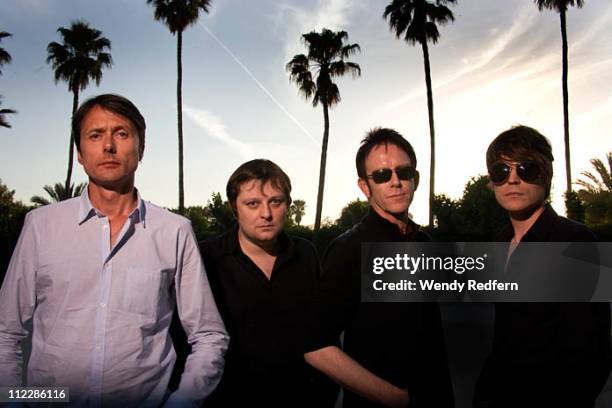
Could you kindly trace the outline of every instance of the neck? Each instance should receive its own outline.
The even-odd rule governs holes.
[[[408,211],[399,214],[395,214],[387,212],[375,205],[371,205],[371,207],[379,216],[396,225],[402,234],[406,234],[407,230],[408,222],[409,218],[408,215]]]
[[[260,256],[264,255],[271,256],[276,256],[278,252],[279,247],[279,243],[277,238],[269,241],[264,241],[254,240],[248,237],[239,228],[238,233],[238,238],[240,246],[242,250],[247,256],[251,258]]]
[[[128,216],[136,206],[137,202],[137,196],[133,183],[120,189],[109,189],[96,183],[91,178],[88,187],[88,194],[90,201],[94,207],[107,217],[112,218],[118,216]]]
[[[510,219],[514,230],[514,235],[513,242],[520,242],[522,238],[533,225],[537,220],[545,209],[545,205],[541,205],[541,206],[528,210],[521,212],[509,212]]]

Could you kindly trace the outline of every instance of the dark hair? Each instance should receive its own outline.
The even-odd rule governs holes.
[[[80,141],[81,125],[84,118],[94,107],[98,106],[104,109],[127,118],[133,124],[137,131],[139,139],[140,159],[142,159],[145,145],[145,134],[146,126],[144,118],[134,104],[126,98],[122,96],[114,94],[102,94],[91,98],[82,103],[73,116],[72,121],[72,130],[77,150],[80,152]]]
[[[486,156],[487,168],[490,169],[493,164],[501,160],[503,156],[516,161],[532,160],[539,164],[542,171],[542,179],[545,184],[547,198],[550,192],[553,173],[552,163],[554,159],[551,145],[547,138],[535,129],[527,126],[517,125],[501,133],[492,141],[487,150]]]
[[[230,177],[226,187],[226,194],[229,202],[234,212],[236,211],[236,200],[239,193],[241,185],[250,180],[259,180],[263,183],[267,182],[271,182],[272,186],[282,191],[287,201],[287,205],[291,205],[291,183],[289,178],[285,172],[277,165],[272,161],[265,159],[255,159],[244,163],[238,167]]]
[[[362,139],[361,144],[356,155],[356,165],[358,176],[365,179],[367,175],[365,163],[368,155],[376,146],[392,144],[398,147],[406,152],[410,159],[412,167],[416,168],[417,164],[416,154],[412,146],[403,136],[393,129],[387,128],[376,127],[367,132],[365,137]]]

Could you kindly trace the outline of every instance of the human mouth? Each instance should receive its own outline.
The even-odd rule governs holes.
[[[110,167],[115,167],[120,165],[120,162],[116,161],[104,161],[99,164],[99,166]]]

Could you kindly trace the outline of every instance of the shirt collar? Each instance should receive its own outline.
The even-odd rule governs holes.
[[[380,216],[371,206],[363,222],[372,229],[373,237],[392,239],[396,241],[410,240],[414,238],[420,230],[420,226],[410,219],[407,220],[407,230],[404,236],[397,225]]]
[[[89,198],[88,191],[88,184],[83,190],[80,199],[78,218],[78,222],[80,225],[95,215],[101,217],[105,216],[93,206]],[[144,200],[142,200],[138,190],[135,189],[137,196],[137,204],[134,210],[130,213],[129,218],[138,223],[143,223],[144,227],[146,211]]]
[[[521,242],[537,242],[548,241],[548,236],[553,228],[551,228],[558,216],[554,210],[550,205],[546,205],[544,210],[540,215],[535,222],[525,234],[521,240]],[[511,241],[514,236],[514,230],[511,224],[504,228],[497,238],[498,241]]]

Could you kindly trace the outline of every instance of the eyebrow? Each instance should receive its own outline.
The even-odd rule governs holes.
[[[87,131],[87,134],[98,133],[104,132],[107,128],[105,127],[97,127],[99,128],[94,128]],[[116,126],[111,129],[112,133],[113,133],[119,130],[125,130],[129,131],[130,130],[129,126],[119,125],[117,126]]]

